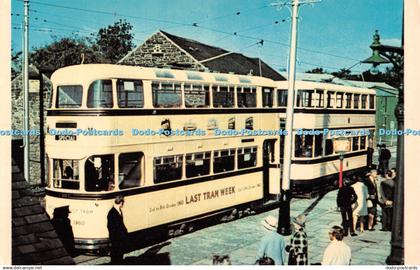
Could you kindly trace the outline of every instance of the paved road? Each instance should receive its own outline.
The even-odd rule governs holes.
[[[209,265],[213,255],[229,255],[233,265],[250,265],[254,264],[260,238],[266,233],[260,222],[268,215],[278,216],[278,209],[270,211],[250,216],[234,221],[220,224],[185,235],[171,239],[164,243],[150,247],[134,251],[125,255],[125,263],[130,264],[160,264],[183,265]],[[318,199],[293,199],[291,205],[291,212],[292,216],[308,211],[307,231],[309,243],[309,255],[310,263],[321,262],[323,252],[329,242],[328,231],[331,226],[338,225],[341,221],[340,213],[335,210],[336,191],[331,191],[323,197]],[[390,250],[390,232],[380,231],[380,223],[374,231],[366,231],[355,237],[346,237],[344,241],[352,248],[352,264],[361,265],[384,265]],[[109,264],[109,257],[101,257],[80,264]],[[75,260],[80,261],[81,257]]]

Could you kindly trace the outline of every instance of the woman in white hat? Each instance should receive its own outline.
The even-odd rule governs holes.
[[[262,239],[258,251],[257,260],[265,257],[269,257],[274,261],[276,265],[285,265],[285,242],[283,236],[277,233],[277,218],[272,216],[268,216],[262,223],[265,229],[269,231],[267,233]]]
[[[307,235],[303,228],[305,228],[306,216],[301,214],[296,217],[292,218],[292,222],[296,231],[291,239],[290,245],[286,246],[286,249],[289,253],[289,260],[288,265],[308,265],[308,246]]]

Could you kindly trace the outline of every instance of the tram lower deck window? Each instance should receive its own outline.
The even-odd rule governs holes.
[[[54,159],[53,162],[53,177],[52,182],[53,180],[52,186],[55,188],[71,189],[75,190],[79,190],[80,185],[79,178],[79,160]]]
[[[175,155],[171,156],[154,157],[154,183],[161,183],[174,180],[178,180],[182,178],[182,173],[183,155]]]
[[[86,159],[85,164],[85,191],[108,191],[114,189],[114,155],[95,155],[90,157]]]
[[[142,165],[143,153],[139,152],[134,153],[124,153],[119,155],[119,189],[123,189],[135,187],[139,187],[142,176]]]
[[[239,148],[238,151],[238,169],[241,169],[251,167],[255,167],[257,164],[257,147],[256,146],[254,147]]]
[[[223,172],[230,171],[234,170],[235,164],[235,149],[226,149],[228,150],[223,150],[215,151],[214,154],[213,169],[214,173],[218,173]]]
[[[295,157],[312,157],[313,147],[313,135],[295,135]]]
[[[210,172],[210,158],[211,152],[205,152],[203,153],[199,153],[187,154],[186,157],[186,176],[187,178],[199,176],[208,175]]]

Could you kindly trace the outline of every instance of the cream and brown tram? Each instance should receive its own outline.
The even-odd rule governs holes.
[[[46,207],[51,216],[56,207],[68,205],[77,249],[102,249],[109,244],[106,217],[116,195],[125,195],[124,220],[129,232],[136,232],[206,215],[244,205],[262,205],[268,200],[277,198],[280,192],[283,132],[286,108],[287,82],[275,82],[262,77],[101,64],[91,64],[66,67],[58,70],[52,76],[53,87],[52,106],[48,111],[46,149],[48,157],[48,186],[46,190]],[[326,84],[301,83],[297,83],[295,128],[309,129],[374,129],[374,92],[366,89],[356,89]],[[323,177],[332,178],[337,175],[338,156],[330,151],[334,136],[294,135],[295,141],[292,162],[292,186],[297,190],[322,184]],[[367,136],[349,136],[355,151],[346,154],[347,165],[344,169],[353,172],[366,168]],[[348,102],[347,93],[352,95]]]

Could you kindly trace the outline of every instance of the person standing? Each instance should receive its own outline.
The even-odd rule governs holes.
[[[330,242],[326,249],[325,249],[321,265],[350,265],[351,257],[351,250],[349,246],[342,241],[344,236],[343,229],[338,226],[333,226],[329,233]]]
[[[393,201],[395,185],[394,181],[395,175],[390,169],[386,174],[386,178],[379,184],[378,193],[378,202],[382,210],[382,219],[381,217],[382,229],[380,230],[387,231],[391,231],[392,229],[393,204]]]
[[[290,244],[286,246],[286,249],[289,253],[289,258],[288,265],[308,265],[308,246],[307,235],[303,228],[305,228],[306,216],[301,214],[291,220],[294,226],[295,232],[291,239]]]
[[[109,237],[111,244],[111,264],[122,264],[123,258],[128,242],[128,233],[127,229],[124,224],[123,217],[122,209],[124,204],[124,196],[116,196],[113,207],[109,211],[107,217],[107,226],[109,233]]]
[[[356,183],[352,186],[357,196],[357,200],[353,211],[353,226],[355,231],[358,220],[360,224],[360,232],[363,232],[365,227],[364,225],[366,220],[366,218],[368,215],[367,200],[369,195],[367,186],[364,184],[362,179],[360,176],[356,177]]]
[[[374,231],[375,222],[377,215],[377,202],[378,198],[377,193],[377,179],[378,175],[376,170],[370,170],[372,171],[365,175],[368,177],[365,183],[367,187],[368,191],[367,209],[368,211],[368,228],[370,231]]]
[[[51,222],[56,232],[58,237],[61,241],[64,247],[70,256],[74,257],[76,254],[75,249],[75,245],[74,236],[70,220],[68,217],[70,213],[69,206],[61,206],[63,207],[58,207],[54,209],[53,216]]]
[[[345,178],[344,184],[339,190],[337,194],[337,206],[340,210],[342,218],[342,225],[344,228],[344,236],[347,236],[349,231],[351,236],[357,236],[354,230],[353,221],[353,211],[352,206],[357,200],[358,196],[355,192],[354,188],[350,184],[350,180]]]
[[[268,216],[262,223],[263,227],[268,230],[267,234],[262,238],[259,247],[257,257],[256,259],[258,260],[265,257],[269,257],[274,260],[276,265],[285,265],[285,241],[282,235],[277,232],[277,219],[272,216]]]
[[[379,155],[379,173],[383,176],[385,176],[385,174],[388,170],[389,165],[389,161],[391,157],[391,152],[387,149],[385,144],[383,144],[382,143],[381,148]]]

